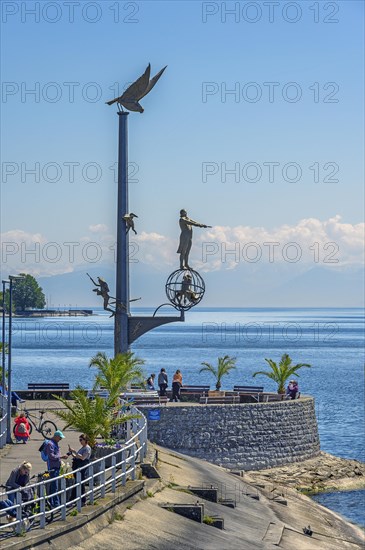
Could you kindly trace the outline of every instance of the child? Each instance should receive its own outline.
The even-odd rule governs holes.
[[[15,425],[16,425],[14,434],[17,442],[23,442],[23,444],[26,444],[30,436],[30,426],[24,412],[20,412],[18,416],[14,419]]]

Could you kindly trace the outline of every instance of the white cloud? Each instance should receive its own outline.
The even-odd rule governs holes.
[[[364,223],[355,224],[343,223],[339,215],[324,221],[313,218],[301,219],[294,225],[283,224],[271,230],[264,227],[238,226],[218,226],[205,230],[194,229],[193,244],[190,256],[191,263],[195,268],[204,272],[236,269],[242,265],[254,267],[262,263],[282,265],[286,263],[299,271],[317,265],[340,267],[363,264],[364,258]],[[6,232],[1,235],[1,249],[3,273],[18,272],[22,271],[39,276],[44,276],[70,272],[81,266],[108,264],[112,266],[115,261],[115,236],[107,233],[108,228],[103,223],[89,227],[93,237],[83,236],[73,242],[50,242],[45,235],[38,233],[31,234],[19,229]],[[130,235],[130,248],[131,260],[154,266],[156,269],[177,268],[179,264],[179,256],[176,252],[178,245],[178,238],[174,239],[154,232],[150,233],[142,232],[139,235]]]
[[[108,229],[107,225],[103,224],[98,224],[94,225],[90,225],[89,227],[89,230],[93,233],[104,233],[108,231]]]

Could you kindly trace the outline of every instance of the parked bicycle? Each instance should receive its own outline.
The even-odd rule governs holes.
[[[43,420],[44,415],[46,414],[46,410],[39,410],[40,415],[38,419],[36,415],[31,414],[28,409],[24,409],[24,414],[29,422],[30,429],[29,431],[31,435],[34,426],[35,430],[39,433],[41,433],[44,438],[50,438],[57,429],[57,427],[55,423],[49,420]],[[13,433],[15,434],[16,425],[13,427]]]

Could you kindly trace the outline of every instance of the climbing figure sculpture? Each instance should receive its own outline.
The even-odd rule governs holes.
[[[115,303],[115,299],[109,295],[110,290],[109,289],[108,285],[104,279],[100,277],[98,277],[98,283],[96,283],[88,273],[87,274],[92,282],[97,288],[93,289],[93,290],[97,295],[101,295],[103,298],[104,302],[103,306],[105,310],[111,312],[112,314],[111,316],[115,315],[115,310],[114,310],[109,307],[108,306],[111,299],[114,299],[114,303]]]
[[[137,215],[133,213],[130,213],[123,216],[123,218],[126,223],[126,233],[128,233],[131,228],[133,232],[137,235],[137,231],[135,230],[134,223],[134,218],[138,218],[138,216]]]
[[[181,209],[180,212],[180,218],[179,223],[181,231],[180,238],[179,246],[177,252],[180,256],[180,269],[190,269],[188,260],[192,244],[192,226],[203,228],[210,228],[211,226],[199,223],[189,218],[185,209]]]

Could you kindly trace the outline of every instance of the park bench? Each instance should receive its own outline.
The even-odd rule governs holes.
[[[125,392],[120,395],[121,399],[125,401],[132,401],[135,406],[142,405],[149,405],[158,404],[156,405],[166,404],[168,400],[168,396],[159,396],[158,391],[132,392]]]
[[[28,391],[32,391],[32,398],[35,399],[36,397],[36,393],[39,393],[43,395],[46,393],[61,393],[62,397],[64,397],[64,392],[69,390],[69,383],[28,383]]]
[[[227,396],[206,396],[200,397],[200,401],[199,399],[200,404],[239,404],[240,402],[240,396],[238,395],[231,395]]]
[[[255,401],[259,402],[262,397],[263,392],[264,388],[263,387],[253,386],[245,386],[235,385],[233,389],[234,392],[239,392],[237,393],[241,396],[245,396],[246,395],[252,397]]]
[[[109,393],[107,390],[103,389],[98,389],[100,390],[88,390],[87,397],[90,399],[94,399],[96,395],[104,399],[108,399],[109,395]]]
[[[196,398],[196,399],[201,397],[207,395],[209,390],[210,390],[210,386],[208,385],[184,385],[180,390],[180,394],[182,398],[187,397],[187,398],[192,397]]]

